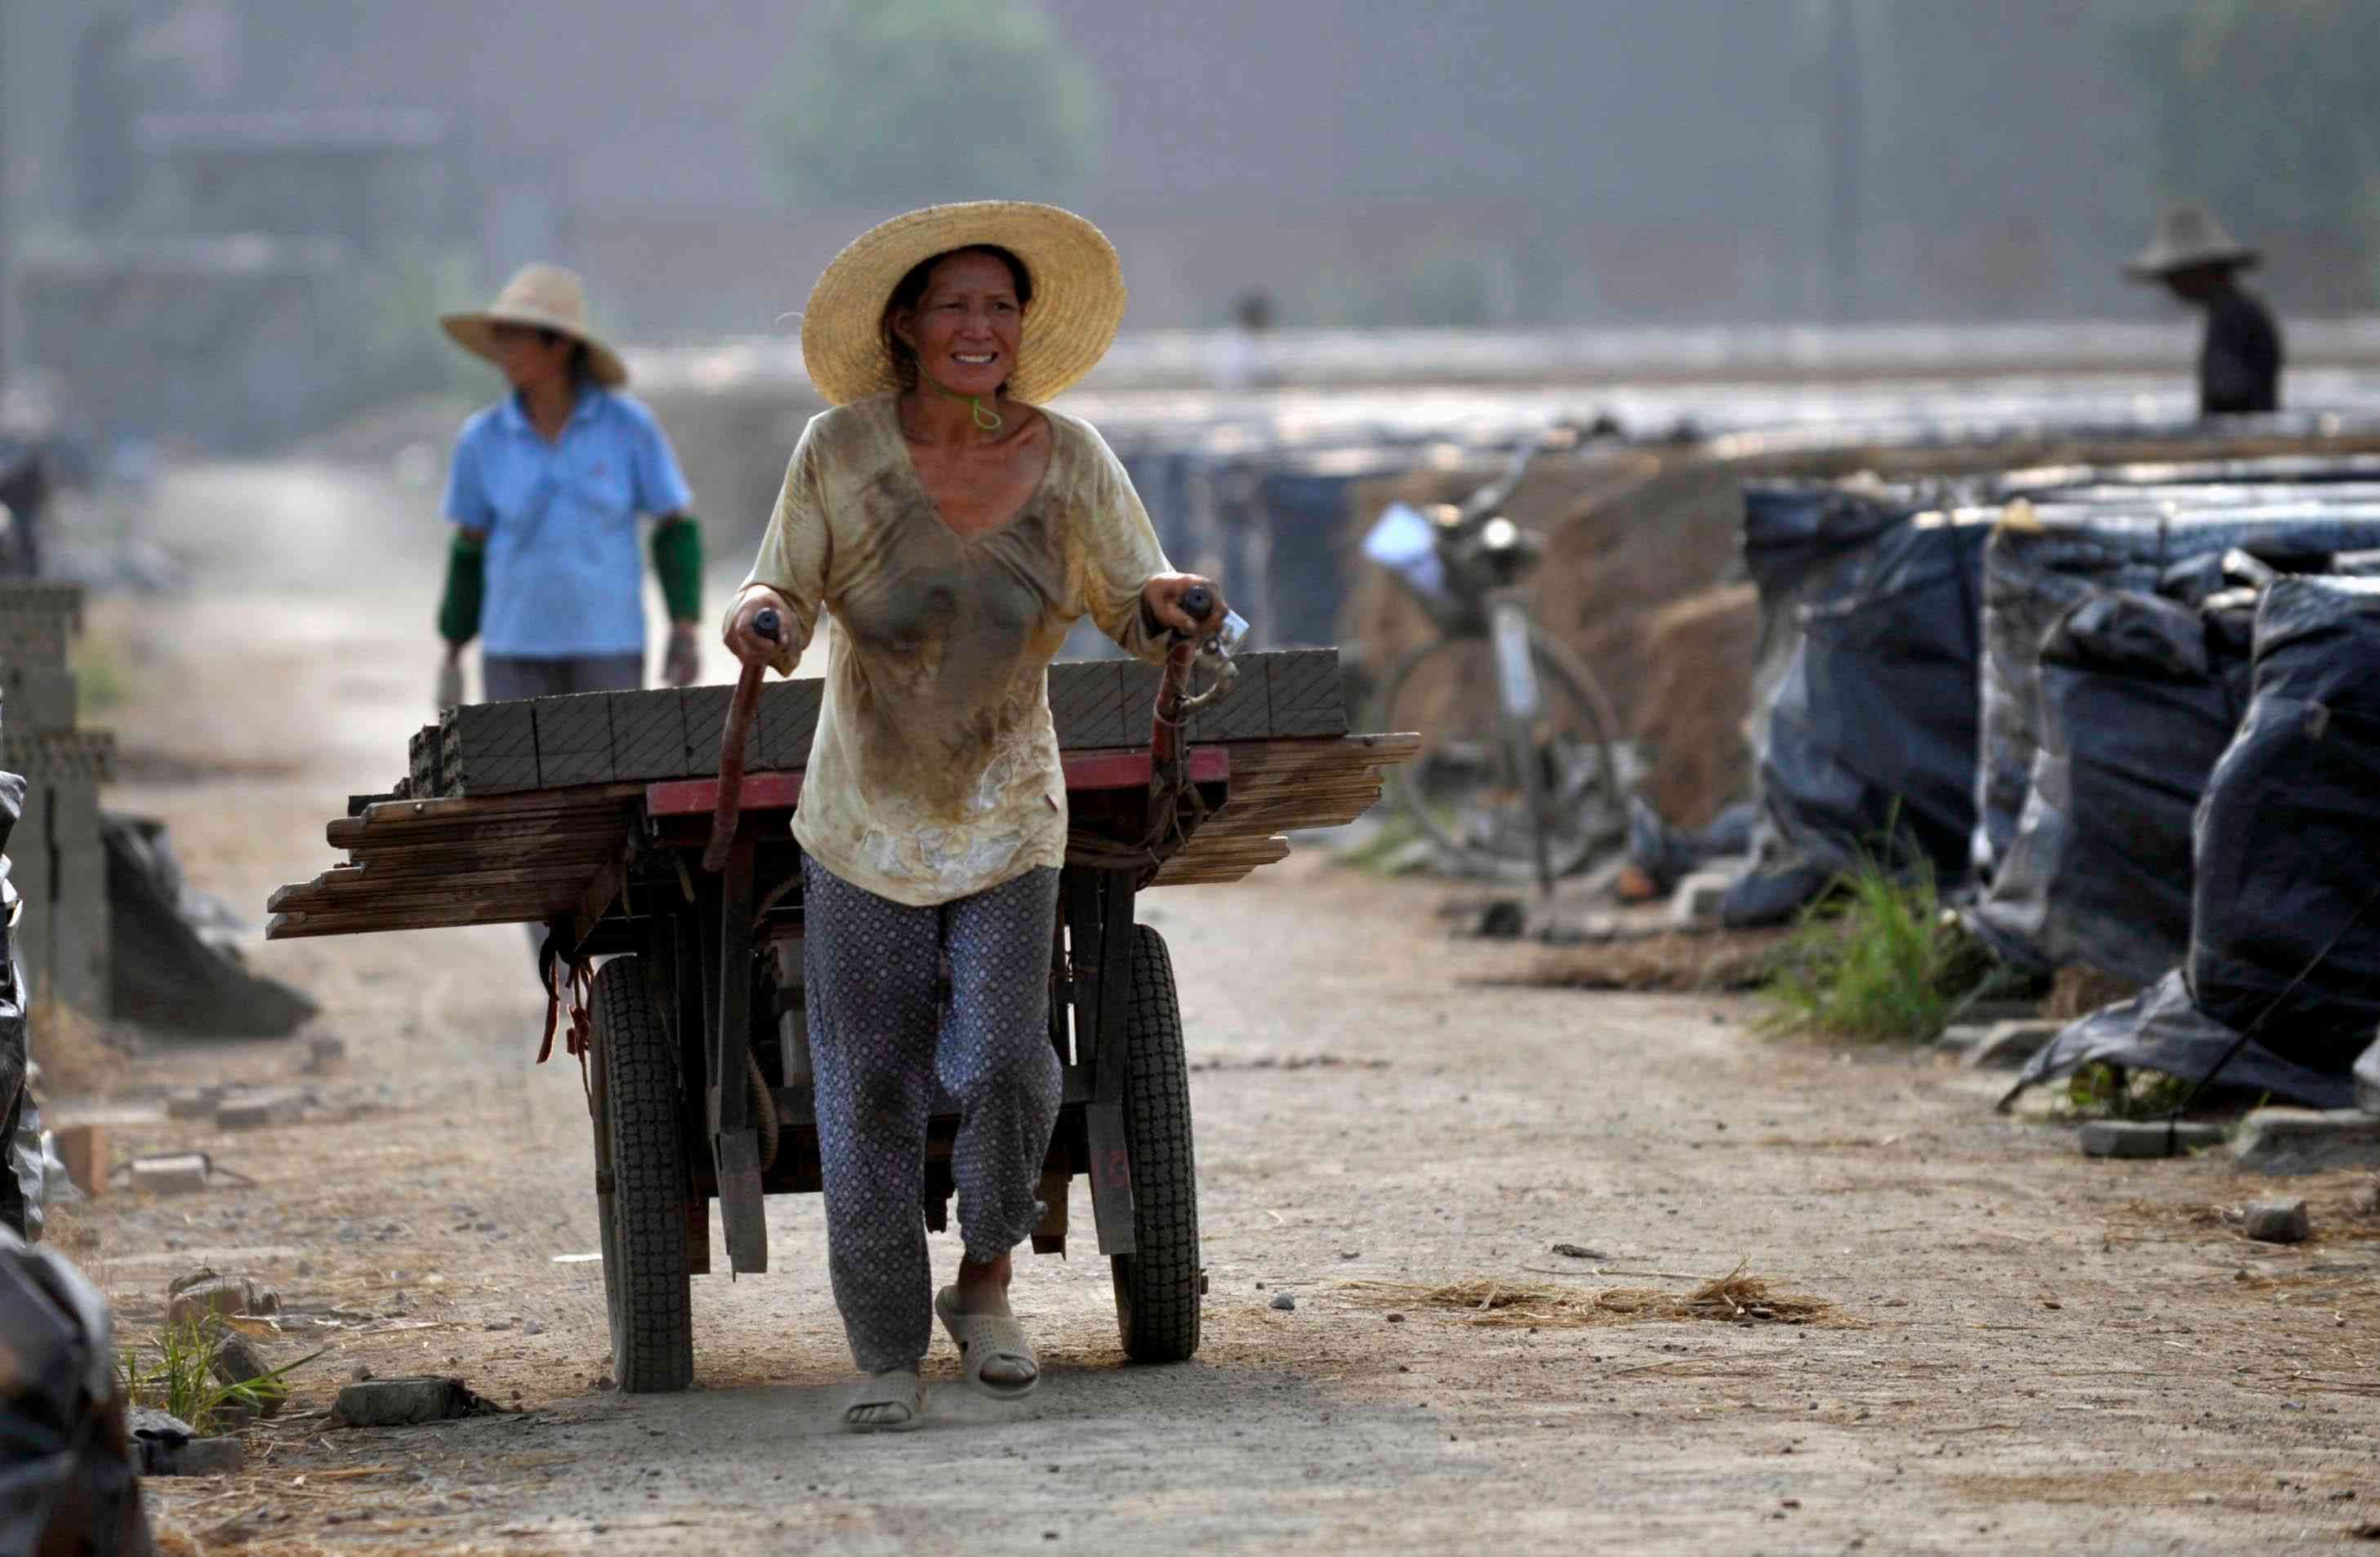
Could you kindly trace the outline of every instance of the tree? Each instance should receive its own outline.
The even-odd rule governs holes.
[[[1087,61],[1059,35],[1036,0],[818,0],[759,117],[759,131],[789,198],[807,206],[884,207],[990,197],[1064,200],[1078,193],[1098,170],[1104,146],[1108,102]]]

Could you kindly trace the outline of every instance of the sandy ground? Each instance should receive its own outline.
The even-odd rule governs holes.
[[[429,1552],[1059,1551],[2202,1552],[2328,1549],[2380,1515],[2380,1221],[2355,1210],[2357,1178],[2306,1180],[2319,1235],[2298,1248],[2243,1242],[2221,1211],[2268,1189],[2214,1159],[2139,1164],[2086,1162],[2055,1124],[1993,1114],[1994,1083],[1900,1051],[1848,1053],[1759,1036],[1745,1000],[1585,994],[1487,984],[1529,953],[1446,938],[1441,884],[1380,881],[1303,858],[1240,885],[1155,895],[1146,912],[1172,942],[1190,1025],[1209,1297],[1199,1358],[1165,1369],[1124,1365],[1099,1259],[1020,1259],[1017,1300],[1044,1348],[1047,1387],[1013,1411],[961,1393],[946,1344],[929,1364],[932,1423],[907,1437],[850,1438],[833,1430],[849,1365],[827,1291],[817,1200],[772,1202],[771,1275],[698,1279],[696,1390],[638,1399],[609,1392],[601,1278],[596,1250],[586,1110],[574,1066],[531,1064],[541,1007],[512,928],[259,946],[259,964],[317,992],[351,1056],[307,1124],[234,1137],[160,1119],[144,1090],[208,1078],[294,1078],[295,1045],[155,1045],[101,1101],[58,1110],[108,1120],[116,1152],[197,1147],[257,1185],[151,1203],[119,1193],[80,1210],[80,1258],[141,1333],[171,1277],[201,1260],[276,1285],[291,1307],[275,1357],[325,1348],[238,1476],[151,1485],[160,1515],[216,1551]],[[427,497],[370,473],[285,466],[195,469],[170,480],[155,523],[199,580],[191,598],[103,603],[93,627],[126,661],[129,699],[107,714],[131,755],[113,802],[166,817],[193,877],[261,918],[265,893],[329,865],[322,822],[403,770],[406,735],[426,718],[439,537]],[[407,1430],[336,1429],[323,1412],[356,1368],[456,1372],[509,1413]],[[1585,1302],[1609,1288],[1682,1293],[1736,1269],[1830,1305],[1815,1323],[1632,1320]],[[1532,1325],[1430,1304],[1420,1289],[1473,1281],[1555,1289],[1581,1301]]]

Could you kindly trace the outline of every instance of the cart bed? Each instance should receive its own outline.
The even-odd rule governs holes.
[[[589,926],[614,904],[633,834],[653,816],[686,809],[689,781],[715,777],[726,687],[536,699],[455,709],[415,741],[414,771],[394,796],[358,798],[325,833],[349,861],[271,895],[268,939],[565,918]],[[1154,877],[1156,886],[1229,882],[1288,855],[1285,833],[1352,821],[1378,798],[1383,768],[1413,757],[1415,736],[1346,735],[1334,650],[1246,654],[1232,695],[1189,724],[1196,777],[1223,785],[1224,802]],[[1148,747],[1126,744],[1129,732],[1147,732],[1158,673],[1140,665],[1103,660],[1053,665],[1050,682],[1071,795],[1147,787]],[[787,754],[807,755],[820,684],[798,681],[770,685],[761,702],[746,783],[747,810],[789,810],[799,770]],[[547,773],[577,782],[544,784]]]

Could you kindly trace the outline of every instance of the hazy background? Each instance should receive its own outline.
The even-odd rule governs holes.
[[[2380,5],[2350,0],[1226,0],[1177,7],[1086,0],[0,0],[0,229],[14,278],[0,322],[0,374],[42,368],[72,420],[232,445],[273,445],[391,399],[479,382],[427,322],[437,308],[480,298],[524,259],[555,258],[585,272],[605,327],[641,345],[776,331],[835,249],[879,215],[932,199],[1004,195],[1061,200],[1093,215],[1124,252],[1136,330],[1219,325],[1243,288],[1268,288],[1288,327],[1491,327],[2165,319],[2171,309],[2117,273],[2165,199],[2203,198],[2270,257],[2262,283],[2287,315],[2347,315],[2373,306],[2380,103],[2355,72],[2380,54]]]

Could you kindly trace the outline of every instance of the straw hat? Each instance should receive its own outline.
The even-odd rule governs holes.
[[[2211,213],[2200,206],[2184,204],[2171,207],[2163,215],[2145,248],[2124,266],[2126,274],[2136,280],[2155,280],[2180,271],[2205,265],[2252,266],[2260,258],[2254,249],[2235,240]]]
[[[591,374],[602,385],[616,388],[627,382],[627,369],[616,353],[590,331],[580,277],[569,270],[547,263],[529,263],[516,272],[486,311],[442,315],[441,323],[448,335],[466,348],[491,360],[497,360],[494,326],[507,324],[552,330],[587,346]]]
[[[942,204],[917,210],[881,224],[850,244],[830,263],[812,290],[804,316],[801,341],[805,365],[815,387],[830,404],[840,405],[898,386],[880,334],[883,310],[899,281],[918,262],[949,250],[978,244],[1002,247],[1016,254],[1029,271],[1033,294],[1008,392],[1018,400],[1040,404],[1084,378],[1112,343],[1125,308],[1126,292],[1117,254],[1102,233],[1082,217],[1047,204],[1003,201]]]

